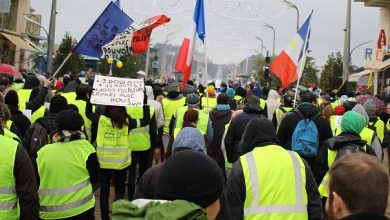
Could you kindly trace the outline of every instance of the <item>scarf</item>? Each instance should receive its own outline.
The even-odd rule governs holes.
[[[225,104],[227,105],[219,104],[215,106],[217,107],[215,108],[219,111],[228,110],[230,110],[230,105]]]
[[[56,142],[68,142],[77,140],[82,139],[86,139],[86,138],[85,134],[80,131],[73,131],[65,130],[61,130],[54,134],[52,139],[53,143]]]

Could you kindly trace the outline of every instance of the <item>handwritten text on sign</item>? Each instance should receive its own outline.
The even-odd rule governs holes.
[[[96,76],[93,88],[94,88],[91,99],[91,103],[96,104],[104,105],[121,106],[127,106],[138,107],[143,105],[144,95],[144,83],[143,79],[130,79],[114,77],[100,76]]]

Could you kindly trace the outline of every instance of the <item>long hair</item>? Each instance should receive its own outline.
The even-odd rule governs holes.
[[[111,120],[111,121],[113,128],[116,128],[121,129],[125,126],[128,126],[131,119],[131,118],[127,113],[126,108],[121,106],[107,106],[107,115]]]
[[[199,113],[198,111],[193,109],[190,109],[186,111],[183,117],[183,124],[182,128],[187,127],[197,127],[194,125],[198,122],[199,118]]]

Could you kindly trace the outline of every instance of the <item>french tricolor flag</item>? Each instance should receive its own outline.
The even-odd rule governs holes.
[[[196,38],[199,38],[204,44],[205,36],[205,23],[204,4],[204,0],[197,0],[193,19],[190,25],[186,36],[183,41],[182,45],[180,49],[176,65],[176,70],[182,73],[183,77],[181,85],[181,89],[184,90],[187,82],[190,77],[192,69],[192,63],[194,51],[195,46]]]
[[[281,81],[282,85],[282,89],[286,88],[292,83],[299,79],[301,76],[306,59],[306,55],[308,48],[311,26],[311,21],[312,13],[310,15],[302,26],[297,33],[294,38],[289,44],[285,50],[275,59],[270,67],[271,72],[275,74]]]

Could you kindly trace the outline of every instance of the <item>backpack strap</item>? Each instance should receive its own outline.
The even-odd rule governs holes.
[[[296,108],[293,112],[297,114],[299,119],[299,120],[306,119],[305,115],[299,110],[297,109]]]

